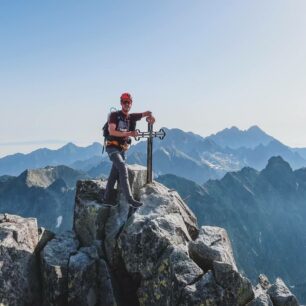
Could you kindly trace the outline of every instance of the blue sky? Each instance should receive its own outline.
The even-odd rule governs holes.
[[[110,1],[50,0],[42,1],[0,0],[0,156],[15,152],[26,152],[41,146],[57,147],[70,140],[82,146],[101,139],[101,127],[106,119],[110,106],[119,107],[119,95],[126,90],[134,96],[133,112],[152,110],[157,119],[155,127],[176,127],[205,136],[234,125],[244,130],[255,123],[267,132],[290,146],[306,146],[305,130],[306,126],[306,34],[306,2],[302,0],[211,1],[199,0]],[[138,127],[146,128],[144,122]]]

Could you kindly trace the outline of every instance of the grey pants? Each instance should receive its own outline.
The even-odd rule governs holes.
[[[133,198],[132,196],[131,189],[129,184],[128,175],[128,170],[125,161],[125,152],[113,147],[109,147],[111,148],[106,148],[106,152],[108,153],[109,157],[113,164],[110,173],[106,187],[106,190],[104,196],[105,199],[108,200],[112,191],[117,180],[119,180],[120,188],[124,194],[126,198],[127,202]]]

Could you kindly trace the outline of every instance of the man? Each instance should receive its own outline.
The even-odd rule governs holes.
[[[134,199],[132,195],[130,186],[129,184],[127,167],[125,161],[125,153],[131,141],[130,137],[135,137],[139,134],[135,131],[136,123],[135,122],[145,117],[148,122],[152,124],[155,122],[155,119],[150,111],[148,111],[141,113],[134,113],[128,114],[132,106],[132,96],[128,93],[123,93],[120,98],[121,106],[121,111],[111,113],[108,122],[108,128],[109,136],[107,137],[106,148],[106,152],[108,153],[109,157],[113,164],[111,170],[108,180],[104,197],[103,202],[109,204],[111,201],[110,196],[117,180],[119,179],[120,187],[125,196],[128,203],[133,207],[137,208],[143,205],[142,203]]]

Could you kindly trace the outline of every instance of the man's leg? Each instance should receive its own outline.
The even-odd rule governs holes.
[[[113,163],[112,166],[108,179],[105,192],[104,195],[104,200],[103,198],[104,203],[114,202],[113,201],[112,196],[112,192],[114,189],[115,184],[119,177],[119,174],[117,168],[116,168]]]
[[[130,204],[134,207],[139,207],[143,204],[140,202],[135,200],[132,195],[131,190],[129,183],[128,176],[128,172],[127,167],[124,160],[124,155],[119,152],[115,152],[110,155],[111,162],[112,161],[113,162],[113,166],[115,166],[119,174],[119,181],[121,189],[125,196],[129,204]]]

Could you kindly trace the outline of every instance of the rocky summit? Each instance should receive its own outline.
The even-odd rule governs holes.
[[[75,202],[73,231],[56,235],[38,227],[35,219],[25,218],[7,214],[0,215],[0,305],[7,306],[16,305],[47,306],[51,305],[96,306],[178,305],[183,306],[195,305],[210,306],[269,306],[295,306],[300,304],[280,278],[272,285],[264,275],[260,275],[258,285],[254,288],[249,279],[238,271],[227,232],[222,228],[211,226],[198,227],[196,218],[175,190],[169,189],[157,182],[146,184],[146,168],[132,165],[129,169],[129,177],[134,197],[145,203],[139,210],[130,207],[119,190],[113,193],[112,206],[100,202],[107,182],[99,180],[84,180],[78,182]]]

